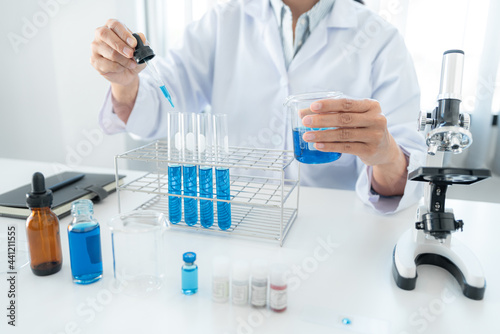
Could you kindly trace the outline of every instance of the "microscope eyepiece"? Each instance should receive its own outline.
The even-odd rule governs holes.
[[[461,99],[464,59],[464,52],[461,50],[449,50],[443,53],[440,88],[438,100],[451,99],[461,100]]]

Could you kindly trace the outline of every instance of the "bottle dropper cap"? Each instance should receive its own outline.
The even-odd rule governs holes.
[[[45,179],[43,174],[39,172],[33,173],[32,182],[32,191],[26,195],[26,203],[29,208],[34,208],[49,207],[52,205],[53,197],[52,191],[45,188]]]
[[[140,64],[150,60],[155,57],[155,55],[152,49],[148,45],[144,45],[143,41],[137,33],[133,33],[133,35],[137,41],[137,44],[134,51],[134,57],[137,63]]]

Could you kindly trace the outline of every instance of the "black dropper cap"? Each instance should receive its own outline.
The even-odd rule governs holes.
[[[32,191],[26,195],[26,203],[29,208],[34,208],[49,207],[52,205],[53,197],[52,191],[45,188],[45,179],[43,174],[39,172],[33,173],[32,182]]]
[[[152,59],[155,55],[153,51],[148,45],[144,45],[143,41],[137,33],[133,33],[133,35],[137,41],[137,45],[136,45],[134,53],[134,57],[138,64],[141,64]]]

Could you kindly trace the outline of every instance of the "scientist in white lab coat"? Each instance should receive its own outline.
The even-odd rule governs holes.
[[[291,94],[320,91],[340,91],[352,98],[332,101],[322,101],[311,105],[312,115],[303,118],[304,125],[314,128],[338,127],[334,130],[305,133],[305,141],[314,142],[318,150],[344,153],[339,160],[324,165],[301,165],[301,183],[307,186],[355,189],[364,202],[383,214],[394,212],[412,204],[420,198],[420,183],[407,181],[407,172],[424,163],[425,144],[422,136],[417,133],[415,123],[419,109],[420,92],[412,60],[397,29],[355,0],[231,0],[212,9],[200,20],[189,25],[179,46],[170,50],[166,57],[158,60],[157,67],[172,96],[176,109],[181,111],[200,112],[210,105],[214,113],[226,113],[229,117],[229,136],[231,145],[286,149],[293,148],[290,125],[285,122],[283,102]],[[91,47],[91,65],[112,84],[99,116],[102,129],[109,134],[126,131],[146,139],[166,137],[165,113],[172,108],[150,76],[142,71],[144,65],[138,66],[132,57],[136,42],[127,26],[111,18],[104,26],[97,28]]]

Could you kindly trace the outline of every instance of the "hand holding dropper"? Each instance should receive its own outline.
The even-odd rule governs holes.
[[[173,108],[174,106],[171,97],[169,93],[166,88],[164,83],[160,76],[158,71],[154,65],[150,61],[155,55],[152,49],[148,45],[144,45],[143,41],[137,33],[133,33],[133,35],[137,41],[137,45],[134,52],[134,57],[138,64],[146,63],[148,69],[159,86],[163,93],[170,103]]]

